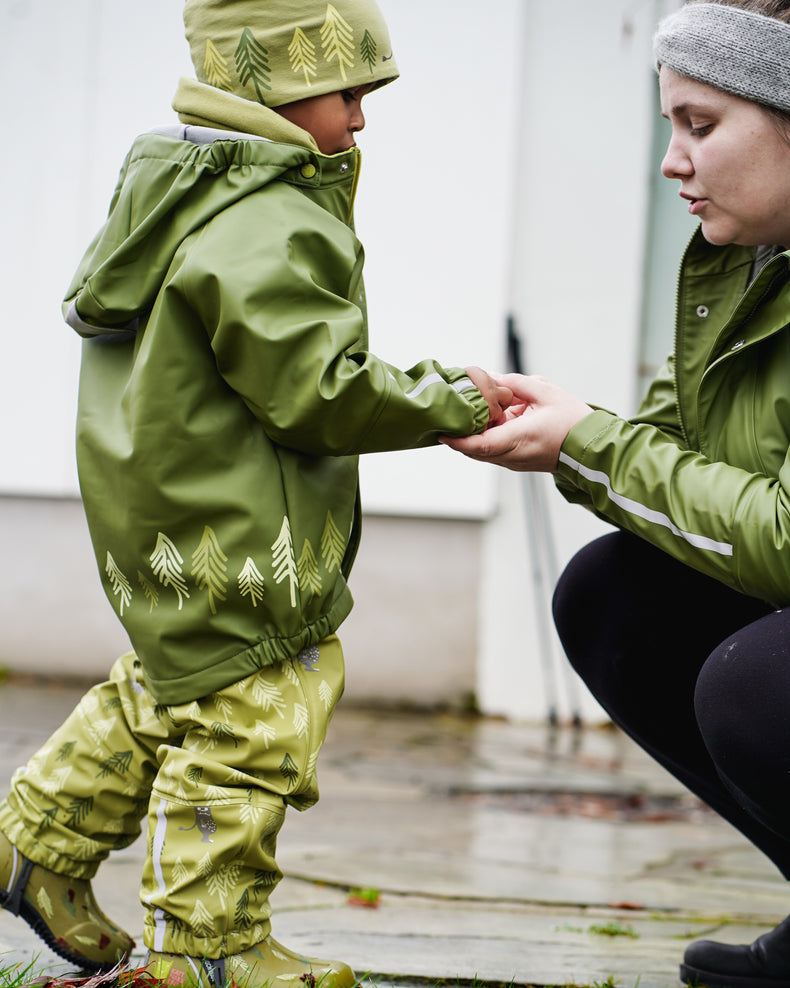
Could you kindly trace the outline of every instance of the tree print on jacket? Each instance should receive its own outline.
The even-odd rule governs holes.
[[[264,578],[256,566],[252,557],[248,556],[243,567],[238,576],[237,580],[241,596],[249,596],[253,607],[256,607],[258,601],[262,600],[264,591]]]
[[[206,594],[211,614],[216,615],[232,590],[256,608],[266,593],[265,578],[254,557],[246,555],[233,584],[231,575],[241,560],[231,560],[222,548],[220,535],[207,523],[197,544],[191,553],[190,585],[185,568],[184,555],[174,540],[162,531],[157,532],[154,548],[147,560],[151,568],[150,578],[142,568],[136,569],[137,590],[118,564],[110,550],[106,551],[105,573],[109,583],[108,596],[117,598],[120,617],[133,605],[136,594],[151,615],[167,598],[160,587],[175,592],[178,612],[199,592]],[[324,574],[332,574],[341,569],[348,542],[328,510],[320,537],[320,555],[309,538],[304,539],[297,560],[290,521],[287,515],[283,516],[278,536],[271,546],[270,564],[275,585],[286,584],[291,609],[297,607],[300,593],[306,602],[322,593]]]
[[[214,531],[207,525],[199,544],[192,556],[193,562],[192,574],[196,579],[196,587],[207,590],[211,613],[216,615],[216,600],[224,601],[226,597],[225,589],[228,558],[221,549]]]
[[[178,609],[182,610],[183,600],[190,597],[182,571],[183,558],[173,542],[163,533],[159,532],[154,550],[150,557],[154,573],[160,580],[163,586],[168,587],[172,586],[178,597]]]
[[[275,581],[278,585],[288,578],[290,588],[291,607],[296,607],[296,589],[298,585],[298,576],[289,521],[285,515],[279,535],[272,548],[274,554],[272,565],[275,570]]]
[[[109,550],[107,553],[105,571],[109,578],[113,590],[113,594],[120,597],[120,614],[123,615],[124,607],[130,605],[132,594],[132,587],[128,580],[118,567]]]

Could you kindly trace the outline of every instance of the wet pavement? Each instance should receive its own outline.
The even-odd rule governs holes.
[[[703,807],[620,733],[608,728],[558,729],[449,715],[351,709],[340,704],[320,765],[322,801],[304,814],[291,811],[279,839],[279,862],[286,876],[273,895],[273,934],[287,945],[320,956],[341,958],[379,986],[437,980],[546,985],[598,985],[611,979],[624,988],[678,986],[677,967],[687,942],[702,935],[746,943],[789,913],[790,891],[775,869],[736,832]],[[4,791],[14,767],[24,762],[74,705],[80,692],[57,684],[7,683],[0,687],[0,779]],[[142,911],[136,896],[145,843],[142,839],[105,862],[94,885],[104,909],[141,941]],[[68,969],[16,918],[0,913],[0,965],[34,959],[44,973],[61,973]]]

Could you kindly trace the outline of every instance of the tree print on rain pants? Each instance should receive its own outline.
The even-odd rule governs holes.
[[[218,692],[182,705],[158,706],[144,686],[140,663],[133,652],[119,658],[112,668],[109,680],[91,689],[45,745],[14,776],[9,796],[0,807],[0,830],[31,860],[61,874],[90,879],[110,851],[128,846],[140,834],[142,818],[147,816],[147,850],[140,893],[145,909],[144,942],[149,949],[199,957],[221,957],[247,950],[270,934],[270,893],[282,876],[275,862],[276,840],[288,804],[303,811],[318,800],[316,765],[330,719],[344,687],[343,653],[336,635],[330,637],[291,660],[263,669]]]

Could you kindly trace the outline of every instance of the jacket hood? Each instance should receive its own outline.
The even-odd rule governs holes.
[[[320,177],[322,156],[306,148],[228,131],[178,125],[138,137],[124,162],[105,223],[88,248],[76,272],[63,303],[64,318],[83,337],[134,333],[140,318],[149,312],[180,245],[188,236],[233,203],[283,177],[293,184],[313,185]]]

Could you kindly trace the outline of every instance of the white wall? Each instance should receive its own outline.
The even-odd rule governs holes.
[[[655,4],[630,0],[564,0],[560,17],[556,0],[531,0],[526,4],[517,177],[513,233],[513,275],[509,296],[525,342],[527,366],[591,402],[629,415],[634,409],[652,110],[651,94],[656,82],[651,59],[651,41],[656,21]],[[560,716],[570,713],[565,672],[543,676],[540,613],[536,612],[535,569],[549,580],[551,570],[532,552],[526,521],[535,503],[523,477],[501,473],[497,475],[499,512],[487,529],[486,572],[483,583],[478,691],[481,705],[486,711],[530,720],[547,709],[547,693],[556,692]],[[583,510],[565,504],[545,477],[537,480],[549,512],[559,569],[581,545],[609,529]],[[571,690],[586,718],[601,718],[600,710],[573,676]],[[554,691],[546,686],[554,678]]]
[[[0,183],[4,191],[3,235],[0,239],[0,289],[4,303],[4,358],[0,365],[0,416],[6,425],[0,434],[0,493],[64,494],[77,491],[72,440],[80,346],[76,336],[61,320],[60,303],[80,256],[104,216],[119,168],[132,136],[173,116],[168,103],[178,75],[187,68],[188,54],[182,35],[180,4],[170,1],[115,5],[98,0],[8,0],[0,6],[0,32],[6,53],[0,61],[0,76],[6,137],[0,168]]]

